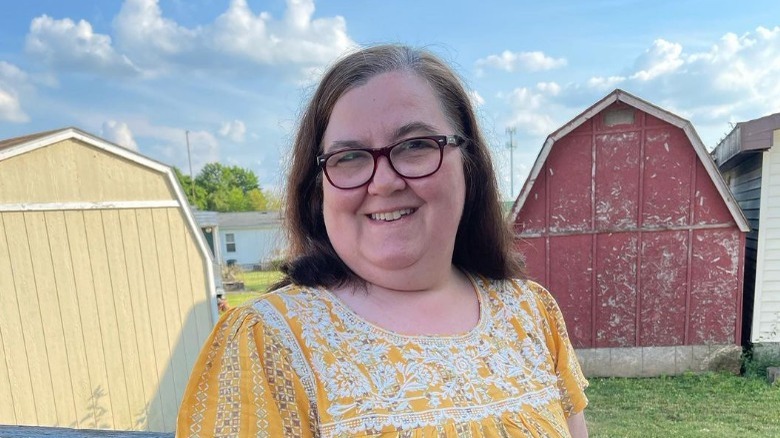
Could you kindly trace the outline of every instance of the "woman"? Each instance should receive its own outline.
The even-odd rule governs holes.
[[[583,390],[587,384],[580,371],[558,307],[549,293],[535,283],[513,279],[522,277],[521,266],[513,255],[511,235],[502,218],[491,161],[467,94],[453,71],[430,53],[401,46],[381,46],[364,49],[341,59],[327,72],[304,113],[295,142],[286,206],[291,252],[284,279],[275,290],[250,305],[234,309],[221,318],[195,366],[180,410],[177,434],[187,436],[587,436],[583,412],[587,402]]]

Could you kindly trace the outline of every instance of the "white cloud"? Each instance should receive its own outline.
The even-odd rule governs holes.
[[[685,63],[680,56],[682,52],[682,45],[669,42],[662,39],[657,39],[653,44],[643,55],[638,58],[635,65],[636,69],[635,73],[631,75],[631,79],[636,79],[642,81],[647,81],[659,76],[673,72]]]
[[[511,92],[507,99],[512,109],[512,113],[507,123],[508,126],[514,126],[523,134],[535,136],[544,136],[551,132],[555,127],[555,121],[551,115],[550,107],[550,103],[546,95],[541,93],[536,93],[530,89],[522,87],[516,89]]]
[[[536,86],[539,91],[546,94],[553,96],[558,95],[561,91],[561,86],[554,82],[539,82]]]
[[[626,81],[626,78],[622,76],[611,76],[609,77],[594,77],[590,78],[587,82],[587,86],[591,88],[602,92],[609,91],[617,87],[622,83]]]
[[[471,102],[474,107],[479,107],[485,104],[485,100],[476,90],[472,90],[468,92]]]
[[[142,74],[146,76],[158,76],[186,70],[210,71],[219,70],[250,71],[246,66],[295,67],[306,77],[314,69],[323,67],[355,44],[347,33],[346,22],[342,16],[314,18],[314,0],[288,0],[284,17],[276,19],[266,12],[255,14],[245,0],[232,0],[228,8],[212,22],[192,27],[186,27],[164,16],[157,0],[124,0],[120,10],[113,20],[113,36],[95,33],[90,23],[83,20],[76,22],[69,18],[57,20],[45,15],[33,19],[27,37],[27,51],[57,69],[69,71],[87,71],[105,74]]]
[[[656,42],[648,52],[656,55],[640,57],[640,62],[651,59],[645,66],[630,76],[629,85],[643,91],[660,100],[667,100],[682,108],[696,121],[707,123],[715,121],[725,124],[730,115],[741,120],[740,113],[756,117],[780,110],[780,56],[780,27],[769,29],[760,27],[753,33],[747,33],[740,37],[730,32],[725,35],[707,51],[686,54],[678,44]]]
[[[109,120],[103,123],[101,131],[101,136],[110,141],[133,151],[138,151],[138,146],[133,137],[133,135],[129,127],[126,123]]]
[[[235,120],[230,122],[223,122],[219,131],[219,133],[222,137],[227,138],[235,142],[243,143],[245,139],[246,129],[244,122],[239,120]]]
[[[29,32],[26,38],[26,51],[56,68],[64,70],[86,70],[121,75],[135,74],[139,71],[126,56],[116,53],[111,44],[111,37],[93,32],[92,26],[88,22],[81,20],[77,23],[68,18],[57,20],[45,15],[32,19]]]
[[[233,0],[228,10],[216,19],[213,26],[206,31],[208,35],[208,44],[216,51],[222,51],[252,60],[259,64],[273,65],[290,63],[308,65],[322,65],[328,63],[355,44],[349,37],[346,30],[346,21],[340,16],[312,19],[315,8],[313,0],[286,0],[287,9],[283,20],[275,20],[266,12],[255,15],[244,0]]]
[[[29,121],[29,117],[22,109],[18,98],[12,90],[4,90],[0,85],[0,120],[11,122],[20,123]]]
[[[553,58],[540,51],[526,52],[513,52],[506,50],[499,55],[489,55],[488,57],[477,60],[476,65],[479,74],[483,73],[486,67],[502,70],[509,72],[525,71],[529,72],[549,70],[565,66],[568,64],[566,58]]]
[[[0,120],[16,123],[21,123],[29,121],[29,116],[23,111],[20,100],[18,89],[26,87],[28,79],[26,73],[14,65],[0,60]]]
[[[182,128],[152,124],[145,118],[132,119],[134,137],[139,139],[142,146],[139,148],[145,155],[154,157],[166,164],[175,166],[185,172],[189,170],[188,152],[191,157],[193,173],[197,174],[202,167],[207,163],[220,161],[220,143],[212,133],[203,130],[193,131],[187,131]]]

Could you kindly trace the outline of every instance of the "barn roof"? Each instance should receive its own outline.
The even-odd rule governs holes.
[[[742,232],[748,232],[750,228],[739,206],[719,173],[718,169],[694,128],[691,122],[620,89],[616,89],[554,132],[548,136],[527,178],[521,191],[512,208],[510,216],[512,222],[516,221],[520,211],[530,193],[537,178],[555,142],[562,138],[605,109],[616,102],[621,102],[638,109],[683,130],[694,149],[699,159],[732,215],[735,222]]]

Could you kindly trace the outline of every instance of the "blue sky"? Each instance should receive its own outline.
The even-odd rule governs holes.
[[[360,45],[395,42],[428,47],[456,67],[474,96],[485,133],[490,141],[504,197],[515,197],[546,136],[617,87],[691,120],[708,149],[714,147],[732,124],[780,111],[780,1],[758,0],[748,2],[679,0],[664,2],[619,0],[575,0],[459,2],[455,1],[303,0],[98,0],[88,1],[38,0],[6,2],[0,15],[0,139],[73,125],[188,172],[185,131],[189,131],[194,172],[213,160],[255,170],[264,189],[280,190],[297,117],[320,72],[343,52]],[[510,186],[510,158],[506,128],[514,125],[514,192]]]

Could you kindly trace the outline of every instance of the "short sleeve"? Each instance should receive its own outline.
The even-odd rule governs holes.
[[[237,437],[241,436],[266,437],[289,436],[304,437],[313,436],[316,428],[316,416],[302,383],[292,366],[289,351],[277,340],[274,331],[265,327],[258,313],[250,307],[237,307],[227,312],[221,317],[196,361],[183,397],[177,421],[176,437]]]
[[[549,329],[546,333],[546,340],[549,350],[553,356],[564,412],[567,417],[584,410],[588,403],[584,390],[589,385],[583,374],[575,352],[568,335],[564,319],[559,307],[553,296],[540,285],[529,281],[528,285],[536,294],[543,309]]]

